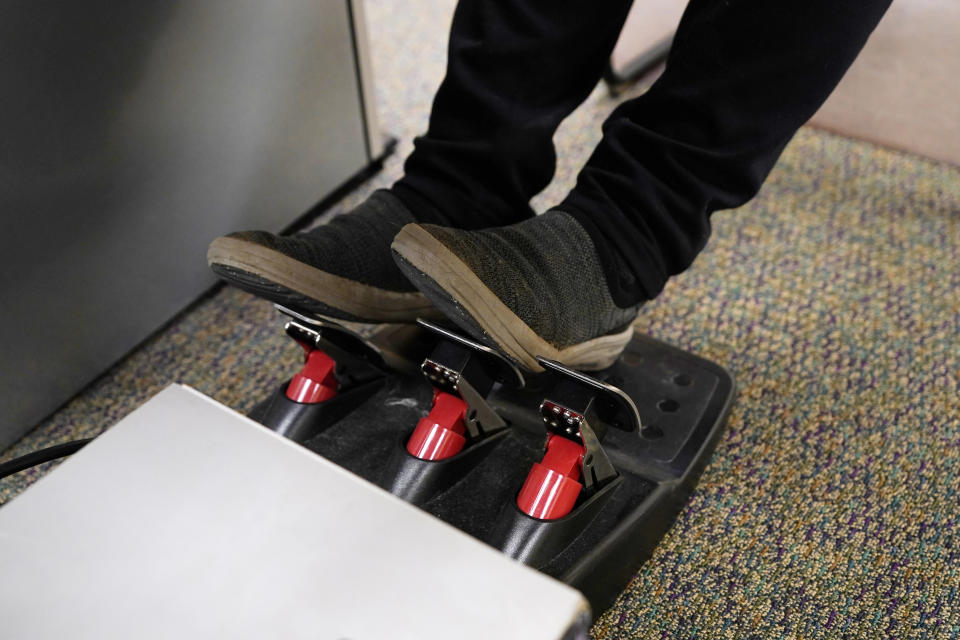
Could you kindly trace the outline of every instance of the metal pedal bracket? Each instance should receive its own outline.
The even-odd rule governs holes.
[[[609,427],[639,434],[641,427],[639,415],[633,402],[622,390],[551,360],[537,357],[542,367],[557,376],[557,381],[541,404],[540,411],[544,423],[549,432],[573,440],[585,448],[582,464],[583,481],[586,489],[594,489],[615,478],[618,474],[601,444]]]
[[[467,406],[464,423],[470,438],[476,439],[503,429],[508,425],[485,399],[496,384],[504,384],[517,388],[526,384],[522,373],[503,356],[486,346],[468,339],[444,328],[420,319],[419,324],[438,335],[441,339],[421,366],[421,370],[428,381],[436,390],[461,397]]]
[[[364,337],[345,327],[333,322],[310,317],[279,305],[273,305],[280,313],[290,318],[284,325],[285,332],[298,343],[326,351],[341,367],[367,369],[372,368],[382,374],[389,369],[381,352]]]

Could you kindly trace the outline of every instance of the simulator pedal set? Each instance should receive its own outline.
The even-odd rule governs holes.
[[[449,328],[421,321],[418,325],[384,325],[365,337],[339,324],[276,306],[285,319],[285,332],[305,349],[304,368],[256,407],[249,417],[510,556],[583,592],[596,613],[609,607],[672,524],[691,493],[718,440],[735,393],[733,377],[719,365],[637,333],[620,358],[606,370],[584,373],[541,358],[542,373],[523,372],[498,352]]]

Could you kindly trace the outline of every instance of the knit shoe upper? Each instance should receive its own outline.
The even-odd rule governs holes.
[[[440,309],[474,337],[495,346],[527,369],[539,371],[535,356],[554,359],[582,369],[597,369],[610,365],[630,340],[638,307],[620,308],[614,303],[593,242],[581,225],[567,213],[553,211],[511,226],[479,231],[463,231],[431,225],[409,224],[402,229],[392,245],[396,261],[408,278]]]
[[[383,190],[374,193],[355,209],[309,231],[291,236],[281,236],[263,231],[243,231],[218,238],[212,242],[208,251],[208,262],[212,270],[229,283],[269,300],[303,311],[350,320],[370,322],[413,322],[418,316],[435,317],[438,312],[399,270],[390,255],[389,243],[402,226],[415,220],[413,214],[390,192]]]

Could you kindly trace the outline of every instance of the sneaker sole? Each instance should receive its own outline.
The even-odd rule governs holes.
[[[559,349],[545,340],[506,306],[461,259],[427,231],[414,224],[405,226],[394,239],[392,249],[401,268],[418,287],[425,292],[448,317],[476,337],[483,338],[527,370],[538,372],[543,370],[536,360],[538,356],[558,361],[570,367],[588,371],[602,369],[612,365],[632,338],[634,331],[632,325],[621,331]]]
[[[361,322],[414,322],[418,317],[431,318],[443,317],[438,309],[420,292],[398,292],[385,290],[331,274],[296,260],[265,246],[235,238],[219,237],[211,243],[207,256],[208,263],[213,271],[235,286],[263,298],[312,313]]]

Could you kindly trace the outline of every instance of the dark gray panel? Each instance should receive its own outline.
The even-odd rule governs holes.
[[[368,162],[347,6],[343,0],[213,0],[172,2],[168,0],[62,2],[55,0],[5,0],[0,6],[0,274],[0,446],[11,441],[183,307],[214,280],[205,266],[205,248],[214,235],[251,227],[280,229]]]

